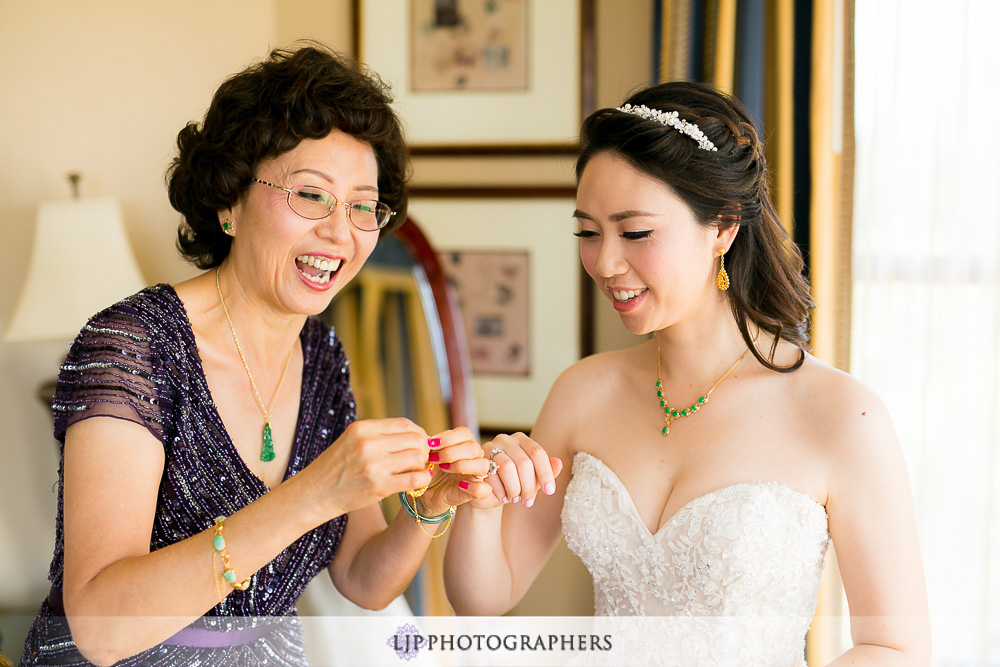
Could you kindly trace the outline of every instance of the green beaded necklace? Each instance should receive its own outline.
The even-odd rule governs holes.
[[[704,395],[700,397],[690,406],[682,409],[678,409],[669,405],[663,391],[663,387],[661,379],[660,354],[660,349],[657,341],[657,378],[656,387],[660,405],[665,415],[665,423],[661,433],[665,436],[669,434],[671,423],[677,419],[694,414],[707,404],[712,393],[736,368],[740,364],[750,351],[748,348],[740,357]]]

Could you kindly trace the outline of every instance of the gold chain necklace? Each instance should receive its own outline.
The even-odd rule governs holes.
[[[221,303],[238,352],[252,388],[256,401],[265,421],[262,433],[262,447],[259,460],[266,462],[274,460],[276,456],[273,446],[272,430],[270,424],[270,409],[273,405],[282,385],[295,345],[294,340],[288,355],[280,378],[269,405],[265,407],[255,383],[241,347],[221,291],[219,276],[221,267],[217,267],[216,276],[216,284]]]
[[[715,389],[729,376],[744,359],[751,350],[747,349],[740,357],[704,395],[698,398],[696,402],[687,408],[679,409],[670,406],[664,394],[661,377],[659,341],[657,339],[657,378],[656,387],[660,405],[665,415],[665,423],[661,433],[665,436],[669,434],[671,423],[677,419],[692,415],[706,405]]]

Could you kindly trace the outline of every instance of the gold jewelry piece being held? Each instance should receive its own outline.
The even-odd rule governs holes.
[[[258,406],[264,417],[264,425],[262,431],[262,446],[260,456],[260,461],[267,462],[274,460],[276,456],[273,446],[273,440],[270,422],[270,409],[273,405],[280,390],[293,352],[295,348],[295,341],[293,341],[276,388],[268,406],[264,405],[242,350],[233,324],[222,294],[219,277],[221,266],[216,270],[216,284],[219,297],[240,358],[251,385]]]
[[[425,517],[418,511],[416,498],[419,497],[412,494],[415,492],[399,493],[399,498],[401,503],[408,514],[413,517],[421,531],[426,535],[432,539],[436,539],[448,532],[457,508],[456,506],[450,506],[448,510],[444,513],[435,517]],[[447,521],[445,528],[440,533],[432,534],[427,532],[423,525],[425,523],[434,525],[446,521]],[[407,498],[407,497],[412,498],[412,508]],[[420,491],[422,496],[423,490]]]
[[[720,269],[717,275],[716,283],[719,291],[727,291],[730,285],[730,280],[724,266],[724,250],[720,248],[718,252],[720,256]]]
[[[657,380],[656,384],[657,394],[661,408],[664,410],[665,422],[661,433],[665,436],[669,434],[672,422],[679,418],[689,416],[697,412],[708,403],[711,395],[714,391],[736,368],[750,352],[748,348],[739,358],[719,379],[706,394],[698,398],[696,402],[687,408],[679,409],[670,406],[664,394],[661,378],[660,357],[659,341],[657,341]]]
[[[406,492],[409,497],[413,498],[417,498],[423,495],[430,486],[430,481],[429,483],[421,487]],[[435,467],[435,463],[427,463],[427,469],[431,471],[432,477],[433,479],[433,471]]]

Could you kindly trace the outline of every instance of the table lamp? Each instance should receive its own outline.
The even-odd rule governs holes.
[[[27,276],[11,320],[4,334],[5,342],[16,342],[61,339],[72,340],[92,315],[146,286],[128,242],[118,202],[113,198],[74,198],[61,201],[46,201],[39,205],[33,245]],[[40,395],[47,390],[47,385],[40,390]],[[44,400],[51,400],[49,392]]]

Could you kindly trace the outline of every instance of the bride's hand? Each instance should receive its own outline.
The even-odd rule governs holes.
[[[558,458],[549,456],[539,444],[521,432],[510,435],[500,435],[483,447],[485,456],[492,456],[492,460],[497,464],[497,473],[484,478],[493,493],[488,498],[471,501],[472,506],[482,508],[494,507],[507,503],[522,503],[527,509],[532,506],[539,491],[551,496],[555,491],[555,479],[563,469],[563,462]],[[494,450],[501,450],[494,454]]]
[[[427,440],[430,448],[428,461],[436,466],[433,472],[433,480],[429,487],[419,499],[421,513],[432,516],[446,512],[450,506],[455,506],[491,496],[491,487],[476,477],[486,475],[489,469],[489,460],[483,456],[483,450],[469,429],[464,426],[434,435]]]

